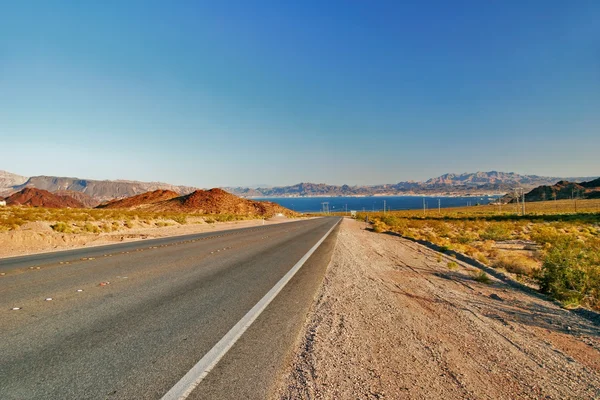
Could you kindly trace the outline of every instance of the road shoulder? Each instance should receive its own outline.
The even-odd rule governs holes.
[[[292,358],[274,398],[296,399],[321,398],[418,398],[441,399],[486,398],[593,398],[600,395],[600,330],[590,322],[547,301],[514,288],[492,277],[489,285],[474,279],[478,269],[401,238],[362,230],[360,224],[352,220],[343,220],[330,266],[310,312]]]

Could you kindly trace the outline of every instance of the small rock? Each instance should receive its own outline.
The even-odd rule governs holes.
[[[494,293],[493,293],[489,295],[489,298],[499,301],[504,301],[504,299],[503,299],[498,295]]]
[[[79,292],[83,292],[83,289],[78,289],[75,291]]]
[[[12,310],[14,311],[19,310],[22,308],[20,307],[13,307]]]
[[[45,298],[45,301],[51,301],[54,299],[50,297],[49,298]]]
[[[100,282],[99,286],[106,286],[110,284],[110,282],[106,281],[104,282]]]

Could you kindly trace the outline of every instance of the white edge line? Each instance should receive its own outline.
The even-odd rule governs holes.
[[[160,400],[185,400],[192,392],[243,334],[291,279],[334,229],[339,224],[340,220],[284,275],[267,294],[234,325],[225,336],[192,367]]]

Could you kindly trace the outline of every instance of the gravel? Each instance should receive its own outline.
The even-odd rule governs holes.
[[[492,277],[490,285],[473,280],[475,268],[412,242],[393,236],[374,233],[364,229],[364,224],[346,218],[342,224],[334,254],[322,287],[314,303],[294,354],[273,398],[286,399],[516,399],[600,398],[600,328],[591,322],[546,300],[511,287]],[[457,262],[459,269],[450,270],[447,266],[449,261]]]

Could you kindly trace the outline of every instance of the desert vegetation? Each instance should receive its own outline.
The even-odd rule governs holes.
[[[180,225],[198,223],[210,223],[253,219],[262,217],[255,215],[217,214],[205,215],[194,213],[162,212],[155,212],[139,210],[107,209],[61,209],[30,207],[16,207],[0,207],[0,231],[6,231],[15,230],[28,223],[40,221],[48,222],[54,231],[64,233],[92,233],[111,232],[139,227]]]
[[[363,219],[368,215],[376,232],[392,231],[408,238],[430,242],[438,246],[443,251],[452,250],[466,255],[488,266],[504,271],[560,301],[566,306],[572,307],[581,305],[600,310],[600,205],[600,200],[578,200],[576,206],[572,200],[541,202],[526,204],[526,215],[521,215],[521,208],[514,205],[495,205],[445,209],[401,211],[382,213],[359,213],[356,218]]]

